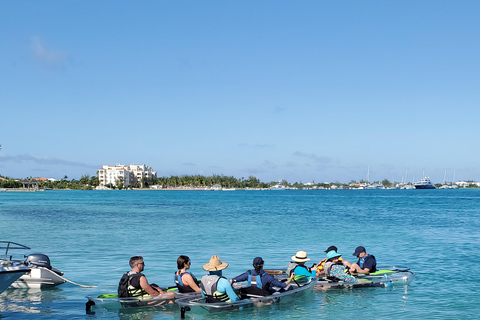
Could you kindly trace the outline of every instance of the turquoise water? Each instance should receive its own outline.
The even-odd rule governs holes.
[[[81,284],[98,286],[98,288],[83,288],[67,283],[49,290],[10,289],[0,295],[0,319],[34,319],[40,316],[51,319],[180,319],[180,312],[173,308],[163,311],[143,310],[135,313],[102,311],[86,315],[85,309],[86,296],[115,291],[119,278],[129,269],[128,260],[132,255],[143,255],[146,264],[145,273],[149,281],[172,286],[177,256],[184,253],[192,259],[192,271],[198,278],[204,274],[202,267],[214,253],[230,265],[223,273],[229,279],[250,268],[254,256],[263,256],[266,268],[284,267],[297,250],[305,250],[314,263],[324,258],[324,250],[330,245],[336,245],[347,260],[354,261],[352,254],[356,246],[362,245],[377,258],[379,265],[409,266],[415,273],[417,278],[407,287],[319,291],[292,305],[278,305],[201,317],[190,314],[188,318],[203,319],[326,318],[341,317],[363,319],[456,319],[479,318],[478,289],[480,282],[476,266],[480,258],[480,190],[323,190],[318,191],[238,191],[220,192],[184,191],[50,191],[34,193],[0,193],[0,240],[14,241],[31,247],[31,252],[10,252],[19,259],[26,253],[43,253],[49,255],[53,266],[63,271],[68,279]]]

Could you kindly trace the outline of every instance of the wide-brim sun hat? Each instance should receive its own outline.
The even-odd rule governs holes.
[[[328,252],[327,255],[327,260],[329,260],[333,258],[340,257],[341,257],[341,254],[338,253],[334,250],[332,250]]]
[[[227,263],[221,262],[221,261],[217,255],[213,255],[215,256],[212,256],[209,262],[203,266],[203,269],[207,271],[219,271],[224,269],[228,267],[229,264]]]
[[[311,259],[307,257],[307,253],[304,251],[299,251],[295,254],[297,255],[292,256],[291,259],[296,262],[305,262],[310,260]]]

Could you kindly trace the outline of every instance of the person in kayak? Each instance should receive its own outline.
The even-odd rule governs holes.
[[[217,255],[211,257],[210,262],[203,266],[203,269],[210,272],[202,277],[200,286],[202,290],[202,294],[206,299],[206,303],[230,302],[237,301],[238,297],[235,293],[230,282],[226,278],[222,276],[222,270],[228,267],[228,263],[221,262],[221,261]]]
[[[316,273],[316,277],[325,275],[324,268],[324,264],[326,263],[327,259],[328,258],[326,258],[322,260],[317,264]],[[332,245],[333,246],[329,246],[324,252],[328,254],[331,251],[338,252],[338,251],[337,247]],[[344,265],[349,268],[351,265],[351,263],[350,262],[345,260],[340,256],[339,257],[339,262],[340,262]]]
[[[363,274],[368,273],[372,273],[376,272],[376,260],[374,256],[366,253],[366,249],[362,246],[358,246],[353,254],[354,256],[358,257],[358,262],[356,263],[351,264],[350,268],[350,272],[353,273],[361,273]]]
[[[191,273],[186,271],[191,267],[191,261],[189,257],[184,255],[182,255],[177,258],[177,266],[178,270],[175,274],[174,280],[178,289],[179,293],[201,292],[198,281],[195,276]]]
[[[130,258],[129,264],[132,270],[124,274],[121,279],[119,283],[118,290],[118,296],[122,298],[127,297],[135,297],[143,299],[149,298],[153,296],[157,296],[161,294],[174,295],[174,293],[165,293],[158,285],[154,284],[149,284],[144,274],[140,273],[144,270],[145,264],[142,256],[135,256]]]
[[[334,250],[332,250],[327,253],[326,261],[324,264],[324,274],[327,279],[336,281],[341,280],[347,282],[354,282],[358,280],[347,272],[348,270],[344,264],[340,261],[341,255]]]
[[[246,295],[265,296],[270,295],[277,291],[272,287],[279,287],[281,292],[288,290],[290,282],[291,282],[296,274],[292,273],[288,280],[284,282],[278,280],[273,276],[267,273],[263,270],[264,262],[261,257],[256,257],[253,261],[254,270],[250,270],[230,280],[232,284],[237,282],[248,281],[248,287],[241,289],[241,292]]]
[[[288,263],[287,270],[287,276],[291,277],[292,273],[295,274],[295,280],[303,279],[308,280],[312,277],[316,277],[316,272],[312,265],[312,268],[305,266],[305,262],[309,261],[310,259],[305,251],[298,251],[295,256],[290,257],[292,261]]]

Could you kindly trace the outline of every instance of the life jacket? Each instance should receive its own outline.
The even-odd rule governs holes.
[[[202,291],[206,298],[207,303],[225,302],[229,302],[230,298],[226,292],[220,293],[217,289],[217,285],[218,281],[222,278],[226,279],[227,278],[216,275],[207,275],[203,276],[200,284]]]
[[[195,292],[195,290],[189,286],[184,285],[181,278],[185,274],[190,274],[197,285],[199,285],[199,283],[195,276],[192,273],[188,272],[180,273],[180,275],[178,271],[175,273],[174,280],[178,289],[179,293],[186,293]]]
[[[319,264],[317,266],[316,272],[321,272],[324,268],[325,262],[326,264],[327,259],[326,258],[319,262]],[[343,265],[343,258],[341,257],[339,257],[339,263],[340,261]]]
[[[374,260],[374,264],[372,266],[372,270],[371,268],[370,273],[373,273],[377,271],[376,266],[376,260],[374,256],[369,254],[369,255],[366,256],[358,261],[358,265],[363,269],[366,261],[373,258]]]
[[[245,288],[241,288],[240,291],[242,298],[247,298],[253,296],[267,296],[271,294],[268,290],[268,288],[264,288],[262,282],[262,276],[266,273],[262,269],[261,273],[254,276],[252,274],[252,270],[249,270],[248,273],[247,284],[249,285]]]
[[[118,291],[118,295],[120,298],[131,297],[135,297],[148,298],[151,296],[147,292],[140,287],[139,281],[142,276],[145,276],[141,273],[138,273],[133,271],[129,271],[123,275],[119,282]]]
[[[287,267],[286,274],[287,272],[288,277],[290,277],[292,273],[297,266],[305,268],[308,272],[309,273],[311,273],[311,268],[308,267],[304,265],[299,265],[298,263],[294,262],[289,262],[288,266]],[[297,275],[295,278],[297,279]]]

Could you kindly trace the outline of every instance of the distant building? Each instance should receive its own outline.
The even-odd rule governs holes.
[[[116,186],[118,181],[121,181],[125,187],[129,186],[137,182],[141,183],[143,188],[143,178],[156,178],[156,172],[152,168],[145,165],[138,165],[132,164],[128,166],[124,165],[116,164],[118,165],[104,165],[98,172],[99,185],[103,187],[110,184]]]

